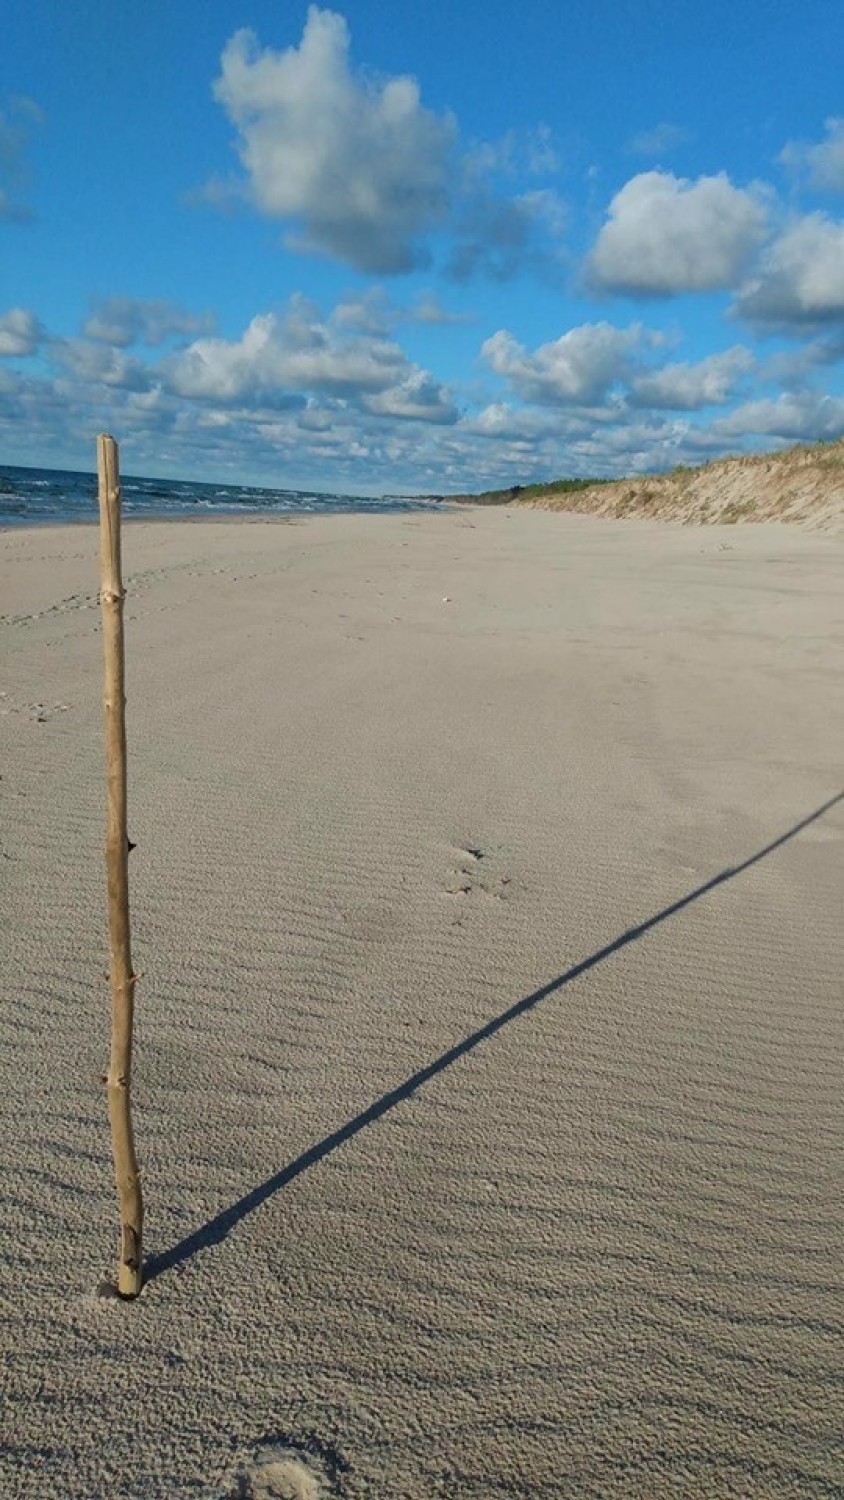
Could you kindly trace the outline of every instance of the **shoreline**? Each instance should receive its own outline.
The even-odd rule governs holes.
[[[420,505],[419,507],[408,506],[406,510],[388,509],[381,513],[373,509],[359,511],[326,509],[317,511],[283,512],[260,514],[252,512],[186,513],[141,515],[122,513],[122,524],[129,525],[185,522],[190,525],[207,523],[218,524],[229,522],[268,524],[294,523],[318,516],[379,516],[430,513],[433,507]],[[45,528],[68,527],[99,527],[99,516],[95,514],[89,517],[76,517],[25,521],[18,523],[0,523],[0,535]],[[438,511],[449,508],[444,505],[436,507]]]
[[[467,496],[456,496],[400,508],[385,508],[382,512],[372,505],[359,511],[344,508],[260,513],[231,511],[214,513],[206,510],[199,513],[186,512],[139,515],[124,512],[122,519],[125,526],[184,523],[188,525],[255,524],[295,524],[319,518],[336,519],[358,517],[385,519],[390,516],[497,513],[510,517],[545,514],[567,523],[594,522],[609,526],[664,528],[668,531],[684,530],[703,534],[760,531],[818,538],[839,543],[844,539],[844,522],[835,515],[820,519],[748,514],[723,518],[718,513],[709,518],[694,514],[646,513],[639,507],[618,514],[609,509],[567,508],[541,501],[493,501]],[[0,537],[33,531],[49,531],[65,527],[74,528],[99,527],[98,514],[82,517],[37,519],[12,523],[0,521]]]

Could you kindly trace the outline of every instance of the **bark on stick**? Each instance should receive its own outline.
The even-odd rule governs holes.
[[[136,1297],[141,1290],[143,1206],[132,1124],[130,1095],[135,981],[131,958],[128,877],[127,782],[126,758],[123,613],[124,597],[121,567],[121,502],[117,443],[111,436],[100,435],[97,440],[100,528],[101,598],[104,644],[104,699],[107,790],[106,854],[112,1017],[110,1064],[106,1080],[121,1230],[117,1291],[126,1298]]]

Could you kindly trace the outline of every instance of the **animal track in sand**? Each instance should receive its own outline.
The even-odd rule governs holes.
[[[472,843],[458,845],[458,866],[451,869],[445,890],[447,895],[460,899],[465,899],[478,896],[506,901],[512,894],[513,883],[511,875],[502,869],[501,857],[503,850],[491,849]]]
[[[0,716],[16,714],[22,714],[36,722],[48,722],[55,714],[69,711],[71,705],[61,702],[56,702],[50,705],[39,702],[23,702],[12,698],[5,692],[0,692]]]

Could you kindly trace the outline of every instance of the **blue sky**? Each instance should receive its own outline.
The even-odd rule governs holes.
[[[633,473],[844,434],[844,29],[839,1],[594,0],[588,5],[557,0],[461,0],[446,9],[418,1],[349,0],[335,8],[272,0],[164,4],[161,0],[14,0],[0,59],[0,462],[90,468],[94,433],[108,428],[121,440],[124,471],[368,493],[463,490],[568,475]]]

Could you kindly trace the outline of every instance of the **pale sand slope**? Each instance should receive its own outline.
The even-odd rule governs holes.
[[[771,521],[786,522],[844,536],[844,441],[798,446],[783,452],[719,459],[697,468],[680,467],[671,472],[619,480],[566,493],[552,491],[525,499],[522,503],[552,510],[580,511],[616,517],[644,517],[695,524],[728,524]]]
[[[842,1147],[842,800],[843,781],[844,545],[777,526],[707,531],[499,511],[314,519],[298,525],[138,524],[127,529],[133,905],[140,1006],[136,1109],[155,1275],[135,1306],[95,1296],[113,1262],[116,1218],[101,1073],[107,1048],[96,534],[86,527],[2,535],[2,881],[5,949],[0,1094],[3,1124],[2,1497],[157,1500],[274,1492],[247,1469],[276,1444],[293,1451],[274,1493],[397,1500],[476,1497],[844,1496]]]

